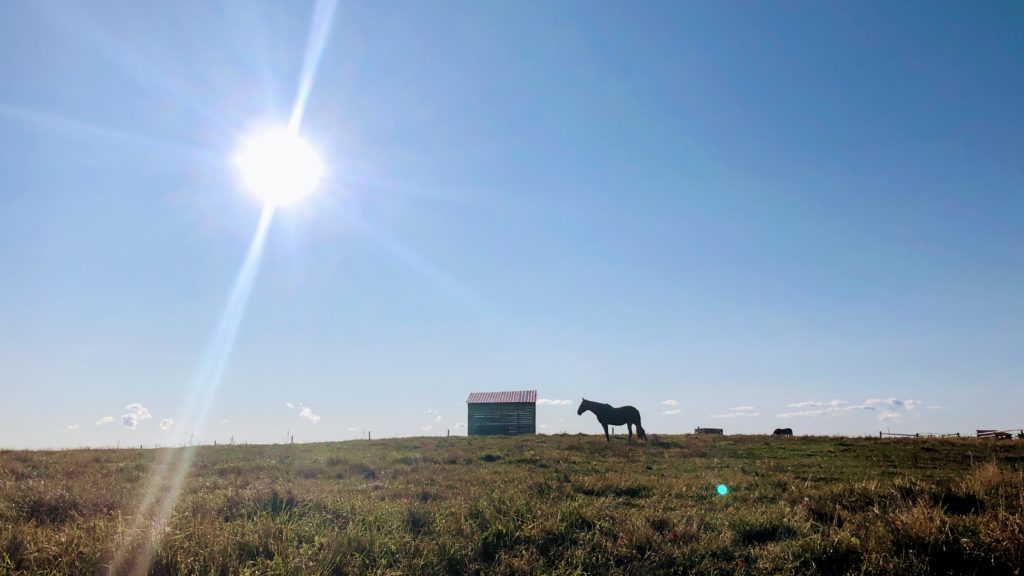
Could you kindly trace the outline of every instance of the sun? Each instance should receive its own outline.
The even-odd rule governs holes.
[[[294,203],[306,197],[315,191],[324,175],[325,167],[318,151],[307,141],[293,131],[283,128],[272,128],[252,134],[243,140],[234,158],[234,163],[245,188],[267,205],[280,206]]]

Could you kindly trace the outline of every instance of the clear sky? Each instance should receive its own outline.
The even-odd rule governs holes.
[[[173,444],[196,434],[199,441],[301,441],[463,432],[468,392],[535,388],[545,400],[568,401],[538,406],[540,432],[600,432],[594,416],[574,414],[581,397],[640,408],[648,433],[682,433],[704,425],[757,434],[787,425],[799,433],[956,432],[1024,426],[1024,9],[1017,2],[781,3],[725,2],[341,2],[335,10],[300,131],[320,148],[330,174],[317,196],[276,212],[231,355],[202,424],[184,410],[260,217],[261,204],[241,190],[229,158],[254,125],[288,121],[303,67],[313,4],[238,2],[6,2],[0,15],[0,447]]]

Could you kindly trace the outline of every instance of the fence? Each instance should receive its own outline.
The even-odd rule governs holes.
[[[1012,439],[1015,433],[1018,432],[1021,434],[1017,437],[1024,438],[1024,429],[1018,430],[989,430],[977,429],[977,438]]]
[[[1011,439],[1015,436],[1024,440],[1024,429],[998,430],[987,430],[977,429],[977,438]],[[890,437],[931,438],[939,438],[962,437],[960,433],[950,433],[946,434],[934,433],[916,433],[910,434],[898,433],[894,433],[879,431],[879,438]]]
[[[901,437],[924,438],[944,438],[955,437],[959,438],[961,437],[960,433],[950,433],[946,434],[936,433],[922,433],[906,434],[885,432],[879,431],[879,438],[887,437]]]

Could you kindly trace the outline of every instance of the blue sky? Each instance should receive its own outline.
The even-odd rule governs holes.
[[[465,398],[470,391],[537,388],[541,398],[568,402],[538,406],[541,432],[600,432],[592,417],[574,414],[580,398],[638,406],[650,433],[682,433],[701,425],[752,434],[787,425],[799,433],[949,432],[1022,426],[1024,322],[1024,9],[1011,2],[877,5],[805,3],[339,3],[300,128],[319,148],[330,171],[322,191],[304,203],[277,210],[229,361],[202,422],[190,412],[189,395],[259,220],[261,205],[239,188],[229,158],[252,126],[287,122],[296,93],[314,6],[297,2],[175,3],[8,3],[0,13],[0,447],[167,444],[196,436],[201,441],[305,441],[373,436],[464,433]]]

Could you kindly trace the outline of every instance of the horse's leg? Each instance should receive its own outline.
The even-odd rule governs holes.
[[[610,438],[608,430],[608,425],[603,423],[602,424],[603,428],[606,435],[606,439],[609,443],[610,442]]]
[[[627,421],[628,437],[629,435],[628,441],[631,442],[633,433],[632,423],[628,422]]]

